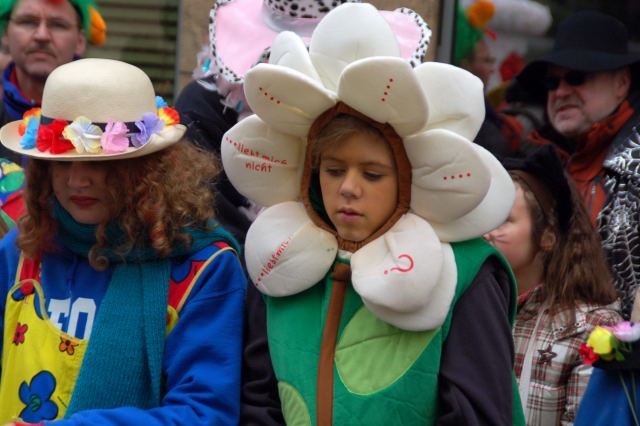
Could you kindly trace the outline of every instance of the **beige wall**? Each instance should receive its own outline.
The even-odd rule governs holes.
[[[178,62],[179,80],[176,89],[180,89],[191,80],[193,70],[196,65],[196,56],[203,43],[209,38],[207,33],[209,18],[209,12],[213,3],[211,0],[181,0],[181,22],[180,26]],[[438,32],[439,0],[368,0],[381,9],[391,10],[400,7],[408,7],[421,14],[428,22],[433,32],[431,46],[437,46],[436,36]],[[435,50],[430,48],[427,58],[432,60]]]

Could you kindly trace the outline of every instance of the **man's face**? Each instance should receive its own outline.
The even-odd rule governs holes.
[[[481,39],[476,43],[473,57],[469,62],[469,68],[468,70],[481,79],[486,89],[490,78],[495,69],[495,58],[491,53],[485,40]]]
[[[554,89],[555,84],[549,84],[547,103],[547,112],[552,126],[562,135],[569,138],[575,138],[587,132],[592,126],[612,113],[626,97],[629,90],[631,79],[628,68],[611,71],[583,74],[583,78],[574,78],[580,73],[562,67],[550,66],[547,72],[547,81],[560,82]]]
[[[77,13],[69,1],[35,0],[18,0],[14,8],[4,35],[3,40],[16,64],[16,71],[18,75],[18,81],[22,83],[25,79],[35,81],[44,81],[54,68],[72,61],[75,55],[83,55],[85,47],[85,35],[81,27]]]

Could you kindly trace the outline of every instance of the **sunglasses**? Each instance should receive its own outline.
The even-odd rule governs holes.
[[[590,73],[585,72],[581,71],[571,70],[562,76],[558,76],[548,75],[544,78],[543,82],[545,87],[548,91],[552,91],[557,89],[562,81],[566,82],[569,86],[576,87],[582,85],[586,80]]]

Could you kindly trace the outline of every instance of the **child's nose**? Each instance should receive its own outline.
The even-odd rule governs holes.
[[[359,178],[356,171],[347,171],[347,172],[341,186],[340,190],[340,194],[345,197],[350,198],[358,198],[361,194],[361,186],[359,182]]]

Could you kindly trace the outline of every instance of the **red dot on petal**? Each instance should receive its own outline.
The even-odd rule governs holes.
[[[389,85],[387,85],[386,88],[389,89],[392,87]]]
[[[280,104],[281,102],[279,100],[275,103]]]
[[[461,174],[460,173],[459,178],[463,178],[463,175]]]
[[[447,180],[447,177],[445,176],[444,175],[443,180]]]
[[[385,97],[387,94],[388,96],[388,92],[384,92]]]
[[[385,102],[385,98],[381,98],[381,102]]]
[[[394,82],[394,79],[392,78],[389,79],[390,82]]]
[[[454,177],[452,174],[451,179],[455,179],[455,175]]]
[[[469,171],[467,174],[467,177],[470,177],[471,175],[471,174]]]

